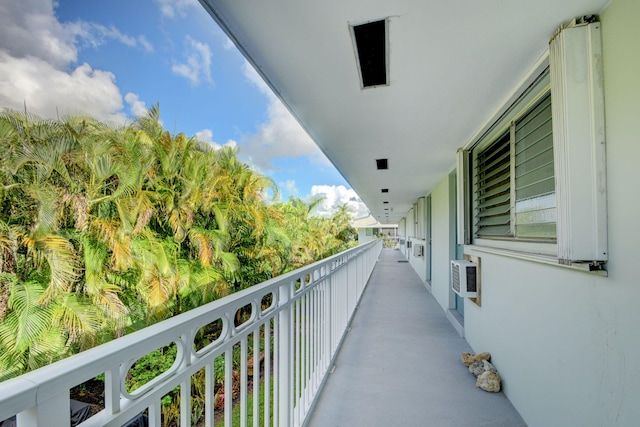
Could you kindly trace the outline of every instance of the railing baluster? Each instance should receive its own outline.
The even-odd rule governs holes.
[[[191,426],[191,378],[189,375],[180,385],[180,426]]]
[[[305,369],[304,376],[304,389],[303,403],[301,406],[301,412],[306,414],[308,400],[310,369],[311,356],[310,349],[311,340],[310,327],[311,320],[310,315],[310,310],[312,295],[312,291],[305,294],[305,312],[304,316],[305,330],[305,336],[304,365]]]
[[[120,391],[121,381],[120,366],[116,365],[105,371],[105,380],[104,384],[105,392],[105,410],[110,415],[117,414],[120,410]]]
[[[280,303],[280,311],[278,317],[278,325],[277,329],[279,346],[278,353],[278,367],[277,378],[278,390],[277,403],[278,401],[277,424],[280,427],[290,427],[292,420],[292,410],[293,398],[292,394],[293,384],[293,370],[291,365],[293,349],[291,345],[291,341],[293,329],[292,321],[293,311],[290,303],[292,283],[286,283],[281,286],[279,291]]]
[[[161,403],[159,399],[149,405],[148,410],[148,423],[150,427],[161,427]]]
[[[301,342],[300,325],[300,311],[301,299],[295,299],[293,303],[295,308],[294,313],[293,327],[294,331],[294,342],[295,352],[293,361],[294,379],[293,401],[292,402],[293,408],[294,424],[297,420],[296,411],[299,407],[300,387],[300,370],[301,366],[300,361],[300,346]]]
[[[215,383],[214,374],[215,376],[214,367],[215,359],[211,359],[211,361],[205,365],[205,427],[214,427],[215,411],[214,407],[215,403]]]
[[[225,369],[224,392],[224,415],[225,427],[232,427],[232,414],[233,392],[233,346],[225,351],[225,361],[224,365]]]
[[[265,401],[264,406],[264,420],[263,425],[267,426],[271,426],[270,422],[271,420],[271,347],[271,318],[265,324],[264,338],[265,342],[264,374],[265,381],[264,388],[265,391],[264,396]]]
[[[248,412],[247,411],[247,361],[248,356],[247,343],[247,338],[243,338],[241,341],[241,354],[240,359],[241,363],[240,370],[240,423],[241,427],[247,427]]]
[[[253,333],[253,405],[252,411],[253,423],[253,427],[258,427],[260,416],[259,410],[260,396],[259,392],[260,386],[261,367],[260,354],[260,335],[261,329],[260,327],[255,331]],[[266,329],[266,322],[264,326]]]
[[[191,426],[191,375],[187,375],[180,384],[180,426]],[[192,347],[192,341],[191,334],[183,334],[180,341],[177,355],[183,359],[180,362],[183,369],[187,369],[190,364],[190,351],[187,349],[190,344]]]

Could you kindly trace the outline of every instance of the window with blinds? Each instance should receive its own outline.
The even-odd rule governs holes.
[[[551,106],[551,97],[547,95],[515,124],[515,211],[516,237],[533,238],[556,239],[556,209]]]
[[[476,197],[475,234],[479,237],[507,237],[512,235],[511,226],[511,189],[511,174],[510,170],[511,148],[510,136],[508,132],[490,146],[478,154],[474,170],[476,186]]]
[[[474,237],[494,239],[553,240],[556,236],[556,209],[551,111],[551,99],[548,93],[516,120],[511,122],[509,129],[488,146],[473,152],[474,210]]]

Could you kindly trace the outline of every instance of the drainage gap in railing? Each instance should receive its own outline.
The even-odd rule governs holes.
[[[129,367],[123,380],[125,390],[123,390],[126,397],[134,399],[143,394],[154,385],[169,375],[177,369],[177,364],[179,355],[178,346],[175,342],[173,342],[150,352],[139,358]]]
[[[249,303],[237,309],[234,316],[234,326],[236,330],[240,329],[246,324],[252,320],[254,315],[253,304]]]
[[[261,313],[264,314],[271,310],[271,309],[275,307],[275,303],[276,299],[274,293],[270,293],[268,294],[263,296],[260,303],[261,309]]]
[[[218,319],[205,325],[198,330],[195,336],[193,345],[195,353],[201,354],[205,353],[210,349],[222,343],[226,335],[226,331],[223,319],[219,318]]]
[[[71,415],[71,425],[74,426],[94,415],[98,412],[104,409],[104,376],[102,375],[84,382],[74,387],[69,390]],[[0,425],[3,425],[1,421]]]

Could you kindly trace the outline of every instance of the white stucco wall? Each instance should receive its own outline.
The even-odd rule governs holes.
[[[482,257],[482,308],[465,301],[465,336],[475,351],[491,351],[496,366],[503,376],[505,392],[530,426],[640,426],[640,309],[639,247],[640,237],[640,168],[637,164],[640,158],[640,27],[636,22],[640,12],[640,0],[614,0],[600,16],[602,23],[607,137],[609,262],[607,277],[471,250],[465,252]],[[437,211],[439,224],[444,216],[445,195],[440,186],[434,192],[434,220]],[[440,249],[445,236],[439,236],[438,245],[434,245],[434,265],[438,282],[445,279],[435,258],[439,252],[446,253],[446,244]],[[439,287],[433,289],[439,301],[446,308],[446,300]],[[434,238],[440,231],[434,222]]]
[[[359,228],[358,231],[358,242],[359,244],[363,244],[370,241],[374,239],[374,235],[367,235],[367,229],[365,228]]]
[[[426,247],[424,252],[425,256],[419,257],[414,256],[414,249],[415,245],[427,245],[424,239],[415,238],[411,238],[412,246],[408,253],[408,258],[409,262],[412,267],[416,272],[422,281],[426,281]]]
[[[432,258],[432,269],[431,292],[443,309],[447,309],[452,306],[451,295],[449,281],[449,269],[450,261],[455,253],[452,240],[451,231],[451,224],[450,220],[452,215],[450,208],[451,195],[450,193],[451,185],[449,176],[445,176],[436,186],[431,193],[432,203],[432,245],[433,249]]]

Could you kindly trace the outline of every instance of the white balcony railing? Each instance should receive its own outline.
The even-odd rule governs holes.
[[[239,406],[241,426],[271,425],[288,427],[301,425],[309,411],[330,366],[381,250],[383,241],[377,240],[260,284],[19,377],[0,383],[0,421],[17,414],[18,426],[70,427],[70,389],[104,373],[104,408],[79,426],[121,426],[142,413],[146,414],[150,426],[160,426],[162,422],[161,399],[179,386],[179,426],[188,426],[203,413],[206,426],[211,427],[223,417],[225,426],[231,426],[233,406]],[[127,391],[125,380],[134,363],[148,353],[172,343],[177,347],[177,358],[169,369],[137,390]],[[219,335],[212,343],[201,349],[194,349],[194,336],[209,324],[218,324]],[[191,390],[194,376],[204,374],[204,407],[192,408]],[[224,360],[224,384],[214,384],[214,366],[220,366]],[[238,310],[251,311],[249,320],[236,326]],[[239,372],[234,371],[233,355],[240,355]],[[220,409],[220,394],[235,396],[235,400],[226,398]],[[264,390],[261,403],[260,383]]]

